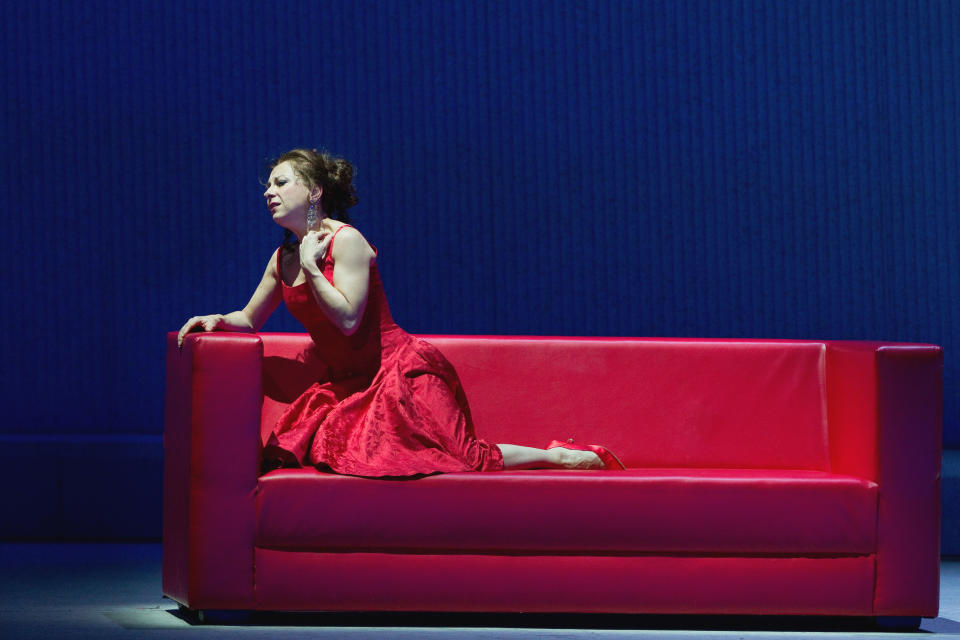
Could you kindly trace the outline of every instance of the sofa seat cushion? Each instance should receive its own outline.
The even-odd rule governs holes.
[[[255,545],[265,549],[329,551],[485,552],[742,554],[803,555],[863,555],[876,550],[877,484],[859,478],[814,471],[701,469],[636,469],[619,472],[593,471],[520,471],[451,473],[410,480],[370,479],[323,473],[310,469],[280,469],[260,477],[256,498],[257,517]]]

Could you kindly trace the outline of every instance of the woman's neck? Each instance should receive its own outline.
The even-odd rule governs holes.
[[[331,232],[339,226],[335,221],[325,216],[318,221],[317,230],[322,232],[323,231]],[[308,229],[305,227],[298,229],[290,229],[294,234],[298,242],[302,241],[303,237],[308,233]]]

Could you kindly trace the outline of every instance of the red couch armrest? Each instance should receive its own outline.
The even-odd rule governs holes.
[[[874,607],[877,615],[908,615],[937,616],[939,603],[940,507],[940,489],[942,446],[942,351],[936,347],[904,346],[883,346],[877,351],[878,463],[878,481],[880,488],[878,527],[877,577]]]
[[[937,616],[939,603],[940,489],[942,442],[942,348],[932,345],[855,342],[827,342],[828,422],[830,426],[831,467],[834,472],[861,476],[878,482],[879,493],[874,613],[883,616]]]
[[[260,442],[260,407],[262,400],[262,344],[258,335],[221,333],[188,335],[181,350],[177,346],[175,332],[167,335],[164,446],[163,593],[190,608],[245,608],[253,604],[254,492],[257,484]]]

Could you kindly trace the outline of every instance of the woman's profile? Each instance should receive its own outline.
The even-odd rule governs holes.
[[[347,210],[357,202],[353,181],[354,167],[344,159],[310,149],[293,149],[273,161],[263,197],[274,221],[286,230],[288,240],[271,255],[259,285],[242,311],[191,317],[179,331],[179,343],[191,330],[257,332],[282,302],[310,334],[330,375],[317,381],[290,404],[273,429],[263,453],[264,470],[285,466],[313,466],[338,473],[370,477],[413,476],[443,472],[546,468],[586,469],[623,468],[617,458],[600,446],[553,442],[545,449],[487,442],[476,436],[466,397],[453,367],[436,348],[404,331],[393,321],[377,268],[377,252],[357,229],[350,225]]]

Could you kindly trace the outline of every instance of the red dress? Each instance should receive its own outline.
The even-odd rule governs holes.
[[[308,330],[330,372],[329,379],[317,381],[292,403],[280,417],[264,448],[264,467],[312,465],[339,473],[369,477],[421,475],[441,472],[502,470],[504,464],[500,448],[476,437],[468,403],[454,368],[436,348],[402,330],[392,318],[375,263],[370,269],[368,300],[359,329],[351,336],[344,335],[321,311],[307,282],[292,287],[282,283],[283,299],[289,311]],[[334,267],[332,252],[335,237],[342,227],[335,232],[322,262],[322,273],[332,284]]]

